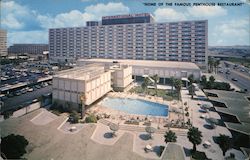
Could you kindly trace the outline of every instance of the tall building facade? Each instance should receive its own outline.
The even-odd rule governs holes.
[[[47,44],[15,44],[13,45],[8,48],[8,53],[21,54],[27,53],[34,54],[43,54],[44,51],[48,51],[49,45]]]
[[[2,29],[0,29],[0,56],[7,56],[7,31]]]
[[[102,23],[92,26],[68,28],[59,28],[49,29],[49,56],[51,61],[64,62],[73,62],[81,58],[101,58],[124,59],[154,60],[171,61],[177,61],[194,62],[204,70],[207,65],[208,33],[208,24],[207,20],[193,21],[186,21],[162,23],[154,23],[153,17],[149,14],[140,14],[116,16],[107,16],[102,18]]]

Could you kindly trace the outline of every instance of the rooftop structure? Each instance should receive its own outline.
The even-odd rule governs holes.
[[[154,19],[152,15],[148,13],[142,13],[140,14],[133,14],[123,15],[107,16],[103,16],[102,19],[102,25],[112,25],[123,24],[127,24],[144,23],[154,23]]]
[[[225,125],[231,130],[245,134],[249,136],[250,136],[250,96],[246,94],[229,91],[213,90],[205,90],[205,91],[208,95],[209,100],[213,102],[215,105],[215,109],[217,112],[225,114],[234,117],[236,117],[237,121],[233,123],[233,118],[229,119],[227,120],[229,121],[225,121]]]

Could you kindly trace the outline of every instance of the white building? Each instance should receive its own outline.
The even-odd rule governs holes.
[[[86,105],[90,105],[100,98],[113,89],[121,91],[127,87],[128,85],[132,83],[132,68],[126,65],[114,66],[105,65],[101,64],[94,64],[90,65],[86,65],[83,67],[77,67],[73,69],[68,70],[59,72],[57,75],[53,76],[53,100],[62,105],[66,107],[71,106],[76,109],[78,109],[79,105],[82,104]]]
[[[119,64],[123,65],[124,64],[128,65],[132,67],[132,74],[134,79],[137,80],[142,80],[143,75],[147,75],[152,76],[156,74],[159,76],[160,80],[159,84],[166,84],[168,79],[172,77],[180,79],[183,78],[188,78],[189,75],[193,74],[195,79],[199,80],[201,76],[201,71],[199,67],[194,63],[186,62],[161,61],[140,60],[127,60],[121,59],[117,60],[109,59],[82,59],[77,61],[77,65],[80,66],[95,63],[110,65],[114,64],[119,65]]]
[[[55,28],[49,30],[49,57],[51,62],[74,62],[80,58],[91,58],[124,59],[153,60],[191,62],[195,63],[204,70],[207,66],[208,32],[208,20],[188,21],[171,22],[161,23],[155,23],[152,16],[147,13],[144,14],[134,14],[114,16],[108,16],[102,17],[101,23],[95,22],[90,23],[85,27]]]

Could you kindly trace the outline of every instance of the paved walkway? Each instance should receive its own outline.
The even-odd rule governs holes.
[[[53,121],[59,117],[54,114],[50,112],[45,109],[41,109],[43,110],[36,116],[30,120],[33,124],[38,125],[45,125]]]
[[[219,160],[223,159],[222,151],[221,150],[219,146],[219,145],[214,142],[213,138],[220,135],[220,134],[224,134],[229,136],[232,137],[231,133],[230,132],[226,127],[222,126],[218,126],[214,129],[210,129],[209,124],[205,121],[206,120],[199,117],[203,114],[206,114],[206,116],[218,119],[220,119],[220,115],[216,112],[210,111],[207,113],[202,113],[200,107],[198,103],[204,104],[205,103],[210,103],[210,102],[198,100],[196,99],[195,95],[193,100],[192,98],[191,100],[191,95],[188,94],[188,90],[181,90],[181,92],[182,100],[187,102],[187,106],[189,106],[190,117],[194,127],[197,127],[201,131],[203,136],[202,139],[202,144],[197,146],[197,150],[205,152],[208,158]],[[182,146],[183,146],[188,149],[192,149],[192,144],[187,142],[187,138],[183,138],[185,139],[178,139],[178,143],[182,142],[183,140]],[[232,150],[228,152],[230,152],[235,154],[236,158],[240,158],[244,155],[242,153],[237,151],[238,150]],[[203,145],[205,141],[209,141],[211,143],[211,147],[206,149],[205,147],[204,149]],[[200,89],[198,92],[199,95],[205,95]]]

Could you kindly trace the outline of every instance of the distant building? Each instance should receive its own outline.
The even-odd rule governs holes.
[[[192,62],[197,64],[202,69],[206,69],[207,65],[208,33],[208,21],[206,20],[169,22],[161,23],[155,23],[151,14],[145,13],[141,14],[135,14],[112,16],[106,16],[102,17],[102,21],[97,26],[97,22],[88,23],[86,27],[80,27],[58,28],[49,29],[49,58],[51,62],[74,62],[81,58],[95,58],[118,59],[150,60],[167,61],[171,61]]]
[[[129,85],[132,83],[132,68],[127,65],[112,66],[108,65],[96,64],[89,65],[85,65],[84,67],[77,67],[73,69],[62,71],[57,74],[53,76],[53,101],[63,105],[64,107],[68,107],[67,104],[76,109],[79,109],[79,105],[82,103],[85,105],[90,105],[102,97],[107,93],[113,89],[115,90],[122,91]],[[81,97],[83,97],[83,102],[81,101]]]
[[[43,54],[44,51],[48,51],[49,49],[48,44],[15,44],[11,46],[8,49],[8,53],[11,54],[26,54],[24,53],[33,54]]]
[[[2,29],[0,29],[0,56],[7,56],[8,52],[7,54],[7,31]]]

